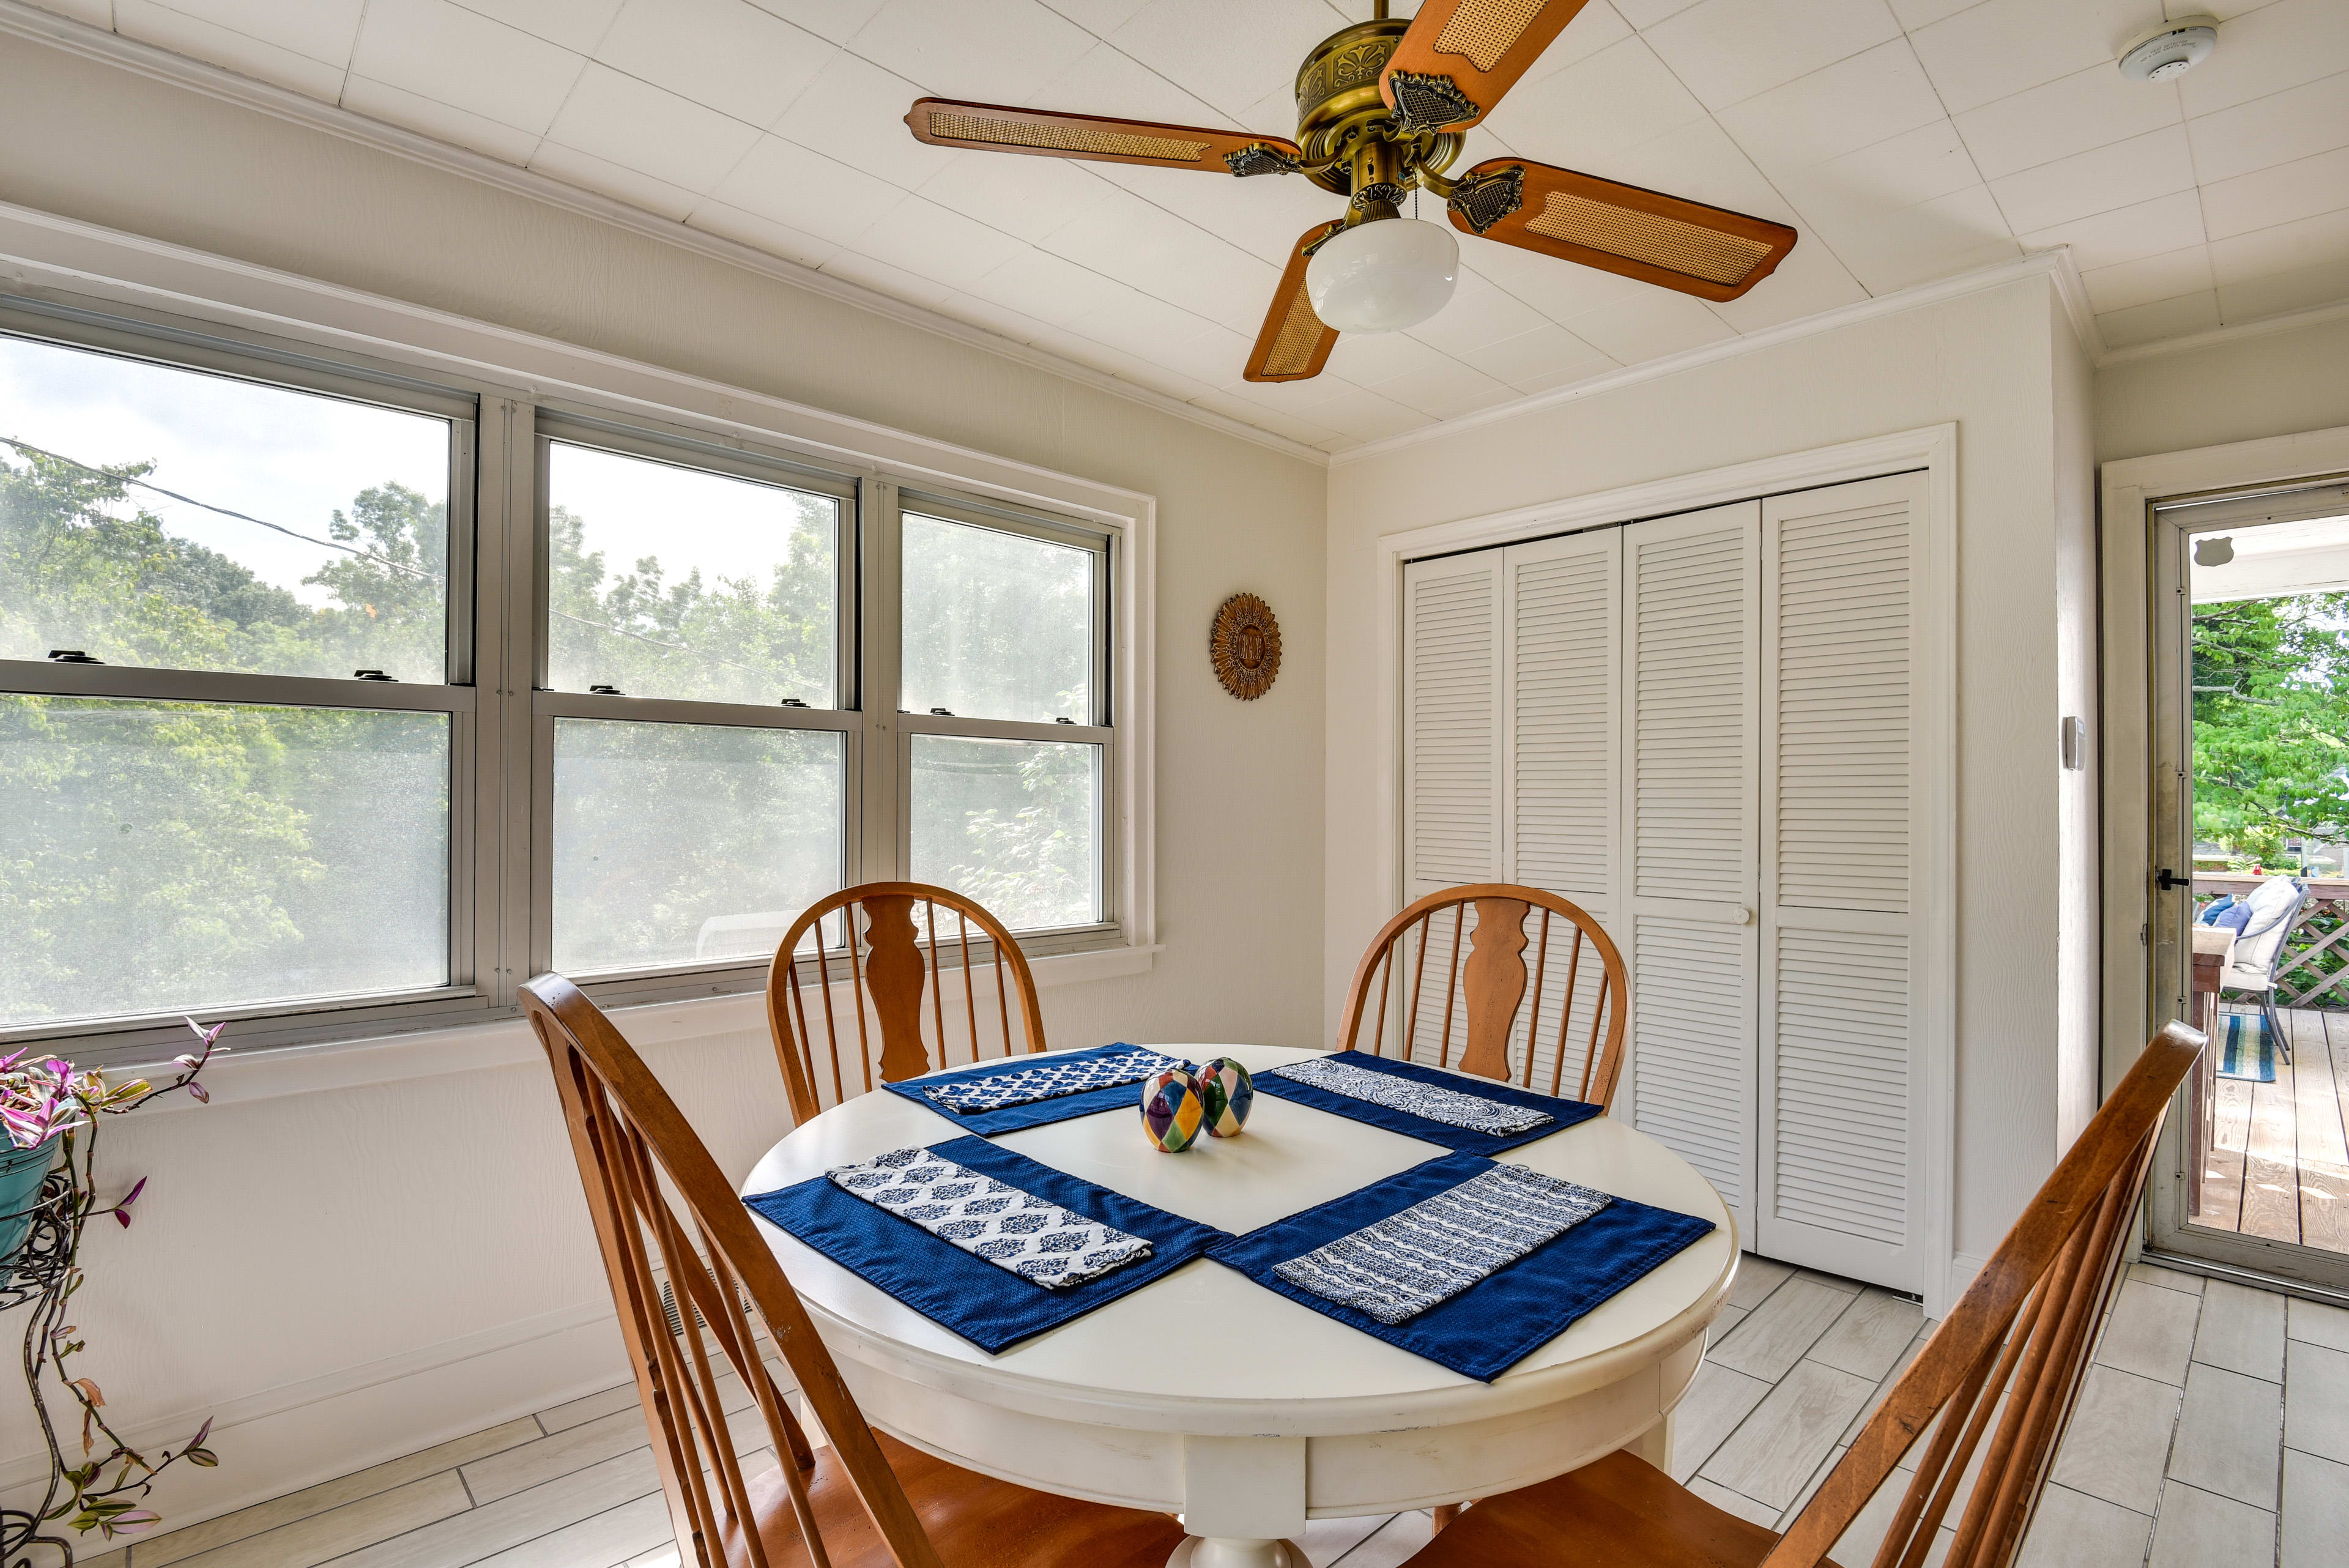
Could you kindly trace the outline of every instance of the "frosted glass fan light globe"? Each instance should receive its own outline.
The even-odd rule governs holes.
[[[1321,322],[1341,333],[1376,333],[1401,330],[1421,323],[1439,312],[1453,296],[1458,271],[1458,245],[1448,225],[1398,217],[1366,222],[1339,233],[1314,253],[1308,265],[1305,282],[1309,297]]]

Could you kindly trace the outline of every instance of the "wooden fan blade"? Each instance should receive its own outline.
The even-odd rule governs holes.
[[[1277,382],[1309,379],[1320,374],[1340,334],[1323,324],[1314,310],[1304,286],[1309,249],[1343,226],[1341,221],[1314,226],[1301,235],[1282,275],[1244,373],[1244,379],[1254,382]]]
[[[1588,0],[1425,0],[1381,72],[1381,89],[1384,101],[1415,129],[1461,130],[1485,119],[1585,5]]]
[[[936,146],[1195,170],[1241,176],[1291,171],[1299,154],[1295,143],[1282,138],[925,98],[914,103],[905,121],[917,140]]]
[[[1797,232],[1786,225],[1517,158],[1482,162],[1462,178],[1447,206],[1454,226],[1484,237],[1719,302],[1737,299],[1773,271],[1797,243]]]

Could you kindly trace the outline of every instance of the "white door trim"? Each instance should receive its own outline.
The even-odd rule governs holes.
[[[1475,516],[1384,533],[1375,542],[1379,754],[1385,760],[1377,775],[1379,820],[1388,825],[1372,849],[1389,909],[1402,906],[1404,753],[1402,722],[1402,566],[1410,559],[1498,545],[1920,468],[1927,471],[1925,524],[1928,573],[1916,600],[1925,657],[1912,700],[1918,742],[1916,820],[1920,865],[1944,896],[1919,903],[1915,917],[1927,1109],[1919,1127],[1925,1182],[1916,1215],[1921,1255],[1943,1265],[1926,1269],[1925,1310],[1940,1316],[1970,1281],[1980,1260],[1956,1258],[1954,1245],[1956,885],[1956,545],[1958,428],[1952,421]]]

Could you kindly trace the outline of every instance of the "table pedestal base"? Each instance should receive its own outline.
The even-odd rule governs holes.
[[[1301,1546],[1294,1541],[1223,1537],[1186,1537],[1169,1558],[1167,1568],[1310,1568],[1309,1561]]]

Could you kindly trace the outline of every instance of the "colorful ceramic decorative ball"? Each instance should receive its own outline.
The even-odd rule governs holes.
[[[1180,1152],[1188,1148],[1201,1134],[1205,1117],[1199,1082],[1191,1071],[1177,1067],[1163,1070],[1146,1080],[1142,1086],[1141,1113],[1145,1133],[1154,1146],[1164,1152]]]
[[[1241,1064],[1228,1058],[1218,1057],[1207,1063],[1197,1075],[1206,1130],[1212,1137],[1227,1137],[1240,1135],[1252,1108],[1254,1095],[1251,1075]]]

